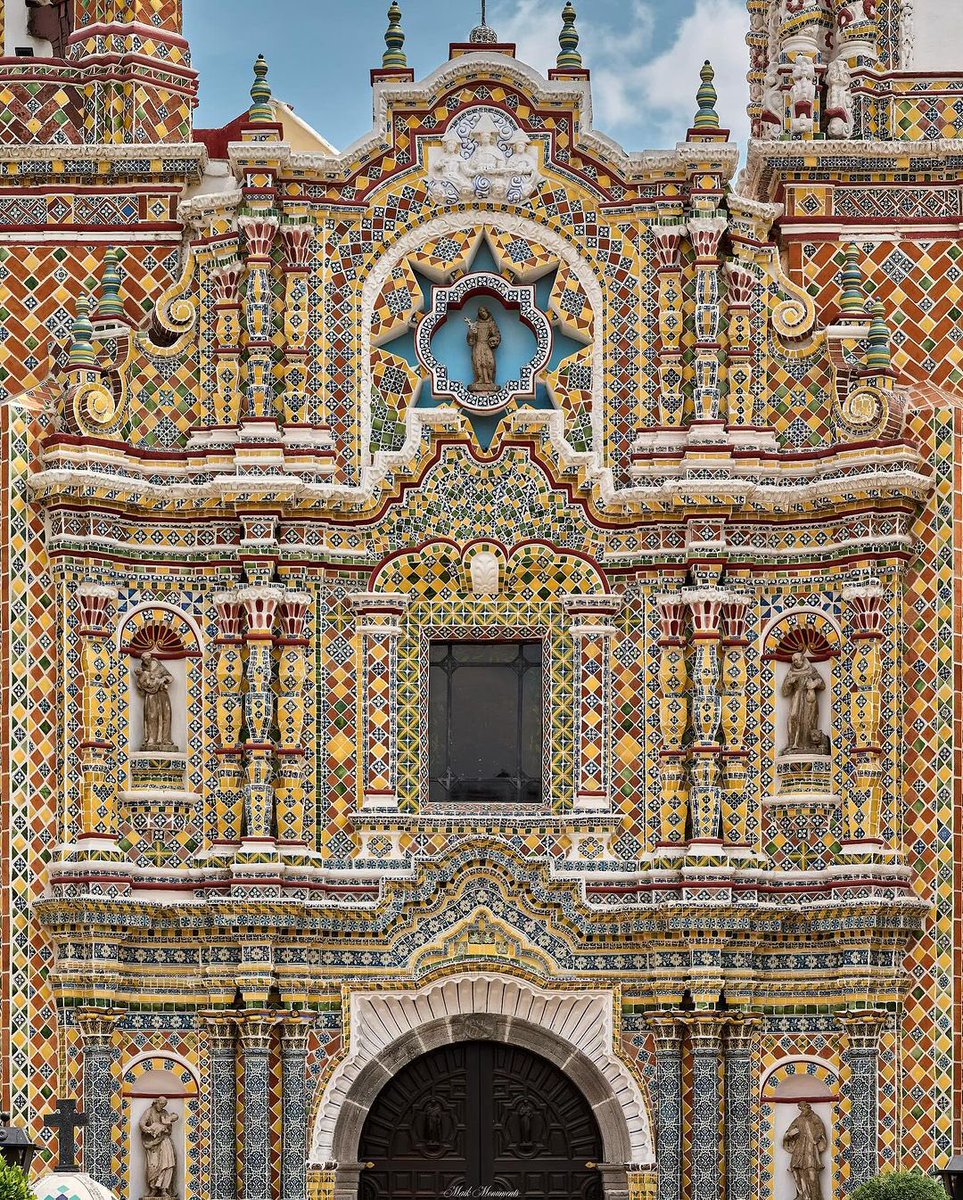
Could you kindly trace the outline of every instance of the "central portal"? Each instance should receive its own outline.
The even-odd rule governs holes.
[[[360,1139],[359,1159],[374,1164],[361,1172],[361,1200],[438,1200],[442,1197],[507,1196],[530,1200],[602,1200],[601,1175],[594,1165],[602,1159],[602,1139],[592,1109],[580,1091],[557,1067],[533,1053],[501,1043],[478,1041],[449,1045],[416,1058],[384,1087],[369,1112]]]

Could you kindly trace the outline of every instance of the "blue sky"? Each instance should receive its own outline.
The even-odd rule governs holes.
[[[388,0],[184,0],[186,29],[201,76],[201,100],[195,123],[200,127],[223,125],[247,106],[253,59],[262,51],[270,61],[272,91],[341,150],[371,129],[370,67],[380,65]],[[746,73],[748,58],[744,37],[749,24],[744,0],[575,0],[585,65],[592,69],[596,128],[633,150],[670,146],[683,137],[694,113],[699,67],[707,56],[716,65],[720,115],[737,140],[745,141]],[[478,0],[402,0],[409,61],[419,79],[447,59],[448,42],[465,40],[480,11]],[[542,70],[554,64],[563,0],[489,0],[488,22],[504,41],[517,41],[521,58]]]

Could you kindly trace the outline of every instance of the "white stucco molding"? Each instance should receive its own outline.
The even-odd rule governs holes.
[[[493,1040],[526,1047],[554,1062],[582,1091],[598,1119],[608,1161],[648,1165],[653,1162],[654,1146],[650,1119],[642,1092],[626,1066],[614,1053],[616,993],[608,990],[553,990],[492,972],[452,975],[415,990],[359,990],[351,993],[348,1054],[334,1070],[318,1103],[311,1138],[310,1163],[352,1161],[365,1117],[382,1088],[403,1066],[436,1047],[464,1040]]]

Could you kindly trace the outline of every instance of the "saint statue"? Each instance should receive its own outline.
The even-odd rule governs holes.
[[[169,690],[174,678],[152,652],[145,652],[142,657],[140,666],[134,673],[135,684],[143,697],[143,738],[142,751],[177,752],[179,748],[171,741],[172,711]]]
[[[468,325],[467,341],[472,351],[472,361],[474,380],[469,386],[468,390],[473,393],[493,393],[497,391],[496,376],[496,360],[495,353],[501,341],[501,333],[494,319],[486,307],[479,307],[477,321],[465,318]]]
[[[168,1111],[166,1097],[159,1097],[154,1100],[141,1117],[138,1125],[143,1147],[145,1163],[144,1167],[146,1194],[145,1200],[175,1200],[174,1179],[176,1168],[176,1159],[171,1130],[179,1115]]]
[[[824,1168],[823,1157],[828,1145],[827,1134],[824,1122],[813,1112],[811,1104],[801,1100],[798,1105],[799,1112],[787,1130],[783,1140],[783,1148],[790,1153],[790,1168],[796,1188],[795,1200],[823,1200],[820,1175]]]
[[[788,742],[782,753],[788,754],[825,754],[829,752],[829,737],[819,729],[819,706],[818,693],[825,689],[825,681],[802,650],[793,654],[789,670],[782,683],[781,694],[783,698],[790,700],[787,725]]]

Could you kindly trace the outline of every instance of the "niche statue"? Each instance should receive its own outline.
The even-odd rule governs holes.
[[[143,699],[143,752],[176,752],[180,749],[173,743],[171,734],[172,710],[169,690],[174,678],[152,652],[145,652],[142,657],[140,667],[134,671],[135,684]]]
[[[788,741],[783,754],[829,754],[829,736],[819,729],[819,692],[825,689],[825,681],[803,651],[796,651],[792,657],[790,668],[783,681],[781,689],[782,698],[790,700],[787,724]]]
[[[175,1200],[174,1179],[176,1168],[176,1159],[171,1130],[178,1119],[178,1114],[168,1111],[166,1097],[159,1097],[154,1100],[141,1117],[138,1125],[144,1152],[144,1171],[146,1190],[145,1200]]]
[[[783,1148],[790,1153],[790,1168],[796,1188],[795,1200],[823,1200],[820,1175],[824,1168],[823,1156],[828,1144],[825,1124],[812,1110],[812,1105],[802,1100],[798,1105],[799,1112],[785,1133],[783,1140]]]
[[[479,307],[477,321],[464,318],[468,325],[467,342],[471,349],[474,380],[469,386],[468,390],[473,393],[491,394],[497,391],[496,376],[496,359],[495,352],[501,343],[501,334],[497,324],[486,307]]]

